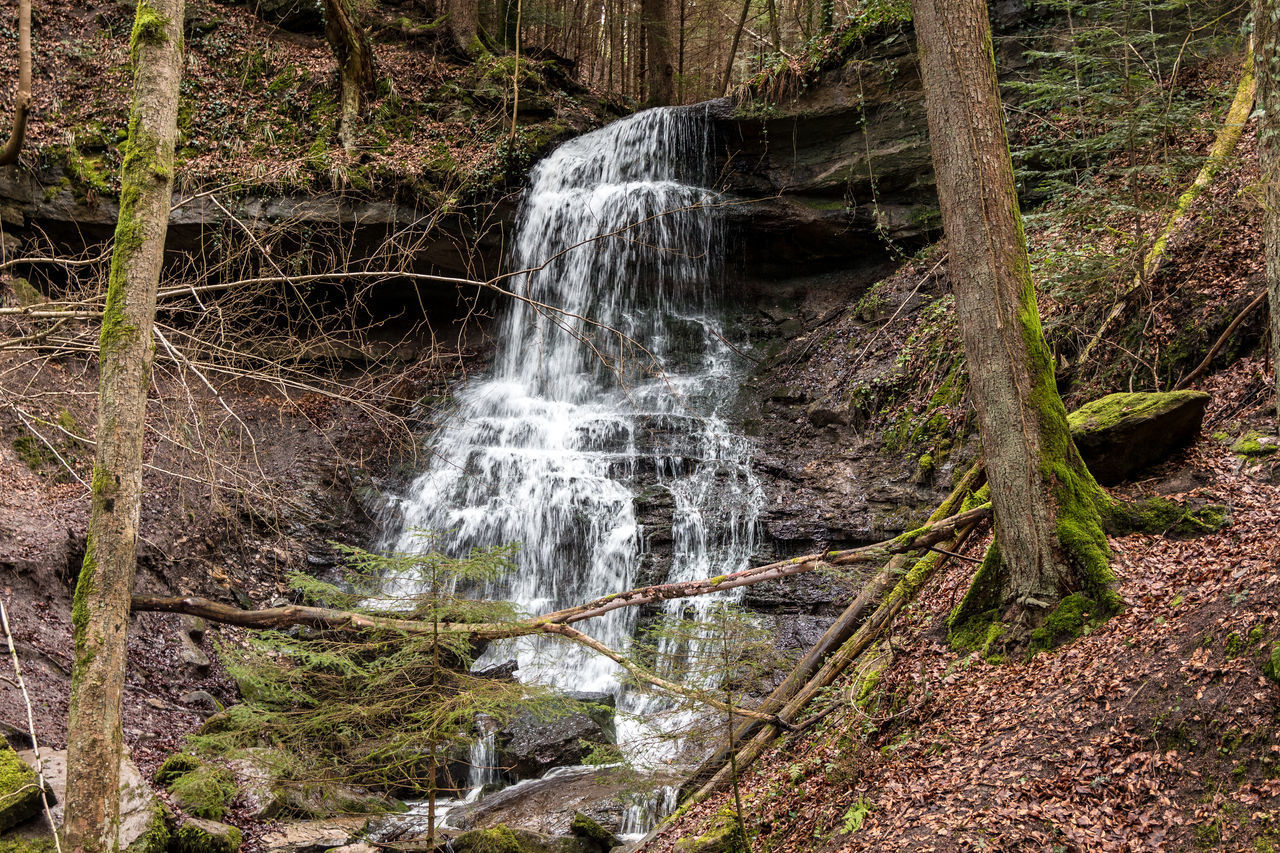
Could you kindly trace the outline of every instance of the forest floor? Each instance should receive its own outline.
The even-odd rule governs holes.
[[[821,702],[838,708],[808,733],[782,741],[743,776],[742,791],[755,849],[781,853],[816,850],[1028,850],[1095,851],[1180,850],[1273,850],[1280,842],[1280,739],[1276,730],[1280,688],[1261,671],[1280,633],[1280,491],[1273,461],[1246,459],[1233,454],[1226,441],[1208,437],[1143,481],[1116,491],[1121,498],[1156,492],[1172,498],[1227,504],[1231,526],[1191,541],[1136,534],[1110,540],[1124,611],[1063,648],[1028,659],[989,664],[978,654],[956,654],[946,642],[946,617],[972,577],[972,564],[952,559],[893,628],[891,663],[882,674],[871,705],[851,701],[849,682],[836,685]],[[1263,379],[1262,362],[1246,358],[1204,385],[1214,398],[1206,423],[1229,411]],[[670,851],[729,805],[727,793],[704,801],[644,850]],[[1265,428],[1273,415],[1268,402],[1236,415]],[[971,543],[965,555],[979,558],[987,539]]]

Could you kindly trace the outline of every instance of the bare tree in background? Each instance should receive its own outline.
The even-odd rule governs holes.
[[[373,51],[367,34],[361,25],[354,0],[324,0],[326,38],[338,62],[341,78],[341,121],[339,133],[341,143],[348,154],[355,150],[363,101],[374,94],[376,86]]]
[[[25,137],[26,126],[31,104],[31,67],[32,63],[30,41],[31,11],[31,0],[21,0],[19,7],[19,84],[15,96],[13,125],[10,136],[5,146],[0,152],[0,166],[6,166],[17,162]]]

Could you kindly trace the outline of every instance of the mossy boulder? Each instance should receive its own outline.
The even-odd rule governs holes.
[[[33,769],[6,743],[0,746],[0,831],[14,827],[36,816],[41,809],[40,781]]]
[[[223,768],[209,764],[203,764],[171,779],[167,786],[176,805],[192,816],[216,820],[225,816],[236,793],[236,789],[230,774]]]
[[[169,853],[237,853],[241,845],[242,835],[239,829],[216,821],[193,818],[184,818],[173,832],[169,845]]]
[[[1249,431],[1234,442],[1231,448],[1233,453],[1246,459],[1260,459],[1280,452],[1280,438],[1273,436],[1264,435],[1256,431]]]
[[[1200,391],[1115,393],[1089,403],[1069,414],[1068,419],[1073,439],[1087,466],[1099,483],[1110,485],[1124,481],[1139,471],[1165,460],[1174,452],[1192,443],[1199,434],[1210,395],[1201,392]]]
[[[570,831],[578,837],[598,845],[602,851],[608,851],[622,843],[617,837],[592,818],[580,812],[575,812],[570,825]]]
[[[677,841],[675,848],[678,853],[745,853],[748,849],[742,825],[734,815],[723,812],[715,817],[707,831],[701,836],[685,838]]]
[[[454,853],[529,853],[528,849],[514,831],[503,824],[492,828],[474,830],[464,833],[453,840]]]

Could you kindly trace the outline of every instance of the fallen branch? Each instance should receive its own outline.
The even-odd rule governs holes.
[[[990,506],[985,504],[905,533],[891,540],[847,550],[812,554],[712,578],[638,588],[530,619],[504,624],[441,623],[303,605],[290,605],[251,611],[196,597],[165,597],[134,595],[132,601],[132,612],[168,612],[199,616],[213,622],[251,628],[272,629],[296,625],[329,630],[384,630],[414,634],[446,633],[465,634],[476,640],[504,639],[551,632],[550,627],[585,621],[625,607],[639,606],[677,598],[695,597],[813,571],[819,568],[880,561],[897,554],[923,550],[953,537],[955,533],[991,516]]]
[[[1172,212],[1160,234],[1145,257],[1143,264],[1130,286],[1122,295],[1078,357],[1077,364],[1084,364],[1095,347],[1113,323],[1124,311],[1130,298],[1144,287],[1162,267],[1167,256],[1168,244],[1189,214],[1192,204],[1212,182],[1226,164],[1228,157],[1237,145],[1253,108],[1256,89],[1252,48],[1246,52],[1243,69],[1233,102],[1202,167],[1193,183],[1178,199]]]
[[[1213,360],[1232,334],[1252,311],[1266,300],[1268,292],[1264,289],[1234,318],[1210,349],[1200,364],[1178,383],[1175,390],[1183,390],[1187,388],[1207,370]]]
[[[787,720],[794,720],[808,700],[792,707],[797,696],[813,696],[843,671],[843,667],[833,667],[826,665],[833,652],[844,653],[844,647],[863,624],[869,610],[897,584],[902,572],[909,568],[910,558],[901,554],[895,556],[874,578],[864,585],[855,599],[829,628],[803,659],[759,707],[759,711],[781,715]],[[973,491],[981,487],[985,476],[984,463],[980,458],[957,482],[951,493],[928,520],[933,525],[959,517],[956,513]],[[682,793],[695,790],[717,778],[728,762],[729,750],[727,745],[720,748],[706,759],[684,784]],[[746,750],[751,748],[750,740],[760,729],[759,723],[742,724],[734,734],[733,741],[741,745],[744,752],[739,754],[739,770]],[[771,728],[765,738],[776,737],[777,728]],[[931,551],[938,552],[937,548],[930,546]]]

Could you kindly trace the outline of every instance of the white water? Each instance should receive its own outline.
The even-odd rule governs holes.
[[[534,168],[507,268],[525,272],[507,280],[510,289],[538,304],[510,301],[504,307],[493,370],[456,394],[456,409],[431,440],[431,464],[401,499],[403,526],[393,542],[400,551],[415,548],[414,527],[444,532],[443,550],[460,555],[475,546],[520,542],[516,572],[502,588],[486,591],[537,614],[633,587],[646,539],[633,505],[638,487],[667,489],[673,497],[671,582],[743,569],[753,549],[760,490],[750,471],[747,443],[728,429],[722,414],[739,386],[741,362],[726,342],[719,280],[721,243],[715,193],[701,185],[708,153],[706,116],[690,109],[648,110],[563,145]],[[619,737],[636,757],[659,760],[667,753],[638,743],[652,701],[620,689],[617,664],[568,642],[545,639],[500,648],[494,656],[518,656],[521,677],[575,690],[607,690],[619,695]],[[626,649],[635,630],[636,610],[625,608],[578,626],[613,648]],[[675,609],[704,606],[704,600],[671,603]]]

